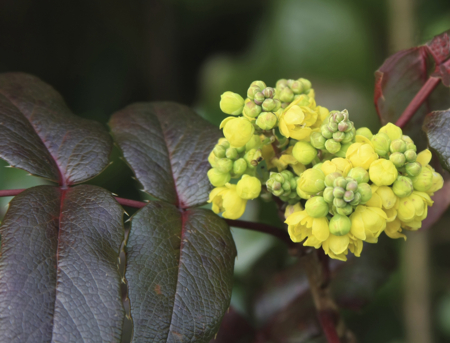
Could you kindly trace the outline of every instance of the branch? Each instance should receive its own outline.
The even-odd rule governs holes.
[[[0,190],[0,197],[6,197],[15,196],[26,190],[27,189],[12,189],[10,190]]]
[[[283,230],[273,226],[265,224],[251,222],[240,220],[236,220],[224,219],[230,226],[242,228],[269,234],[283,241],[290,247],[298,246],[292,241],[289,236],[287,232]]]
[[[426,83],[422,87],[419,91],[414,97],[395,124],[402,128],[405,126],[419,108],[425,101],[431,93],[436,87],[442,79],[430,76]]]

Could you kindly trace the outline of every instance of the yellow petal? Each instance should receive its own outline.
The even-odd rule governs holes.
[[[341,254],[346,250],[348,249],[349,240],[349,236],[348,235],[338,236],[331,234],[328,239],[329,245],[330,250],[335,254],[337,255]]]
[[[318,240],[322,242],[326,240],[329,236],[329,232],[328,221],[326,218],[315,218],[313,221],[312,229],[312,233]]]
[[[419,162],[423,167],[427,165],[428,165],[431,160],[432,156],[432,153],[427,149],[425,149],[417,155],[416,163],[417,162]]]

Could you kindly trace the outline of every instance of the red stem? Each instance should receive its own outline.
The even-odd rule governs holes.
[[[328,343],[340,343],[340,340],[336,330],[335,324],[335,320],[333,320],[333,313],[328,311],[319,311],[318,314],[319,320],[326,337]]]
[[[397,119],[396,125],[402,128],[405,126],[419,108],[425,101],[431,93],[436,87],[439,83],[441,79],[431,76],[414,97],[402,114],[398,120]]]
[[[0,197],[4,197],[15,196],[26,190],[27,189],[12,189],[10,190],[0,190]]]
[[[124,206],[126,206],[139,209],[144,207],[148,204],[147,203],[139,201],[137,201],[129,199],[121,198],[116,196],[115,198],[118,203]]]

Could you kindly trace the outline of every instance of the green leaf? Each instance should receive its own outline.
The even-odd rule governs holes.
[[[66,186],[82,182],[94,177],[107,167],[109,161],[109,155],[112,148],[112,141],[105,128],[98,123],[78,117],[71,113],[61,96],[51,87],[36,77],[21,73],[7,73],[0,76],[0,157],[8,161],[11,165],[25,170],[34,175],[43,177]]]
[[[125,315],[120,294],[121,278],[118,271],[118,260],[120,247],[124,237],[122,218],[123,210],[108,191],[95,186],[82,185],[65,190],[50,186],[40,186],[28,189],[13,199],[0,230],[2,238],[2,253],[0,257],[0,342],[120,342],[123,323]]]
[[[136,214],[132,219],[130,234],[126,248],[127,256],[127,267],[126,276],[129,287],[129,295],[134,326],[134,335],[133,342],[208,342],[218,331],[223,315],[229,306],[233,279],[233,267],[236,250],[229,228],[223,220],[209,210],[199,209],[181,210],[170,204],[154,200]]]
[[[450,143],[449,139],[450,129],[450,109],[445,111],[437,111],[433,112],[426,116],[423,126],[423,130],[427,136],[430,149],[438,156],[441,164],[447,171],[450,171]]]
[[[213,147],[221,136],[219,130],[200,117],[187,107],[174,103],[140,103],[131,105],[113,115],[109,124],[115,140],[123,152],[125,159],[135,173],[137,180],[144,186],[144,191],[159,199],[163,200],[182,208],[192,207],[204,203],[207,199],[211,187],[206,174],[210,167],[207,159]]]

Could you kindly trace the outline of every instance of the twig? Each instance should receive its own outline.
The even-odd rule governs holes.
[[[19,194],[24,191],[26,190],[24,189],[12,189],[10,190],[0,190],[0,197],[6,197],[15,196]]]
[[[397,121],[396,125],[402,128],[405,126],[419,108],[426,100],[431,93],[436,87],[439,83],[441,79],[439,78],[430,76],[426,83],[422,87],[409,104],[400,117]]]
[[[148,204],[147,203],[139,201],[128,199],[123,198],[119,197],[115,197],[116,201],[121,205],[139,209],[144,207]]]

